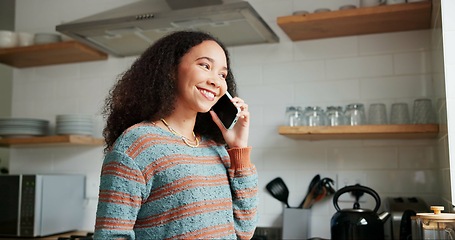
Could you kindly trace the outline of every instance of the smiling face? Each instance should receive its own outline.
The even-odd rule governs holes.
[[[198,112],[207,112],[227,90],[226,77],[228,72],[227,67],[227,62],[225,53],[221,47],[214,41],[204,41],[200,44],[195,46],[186,54],[182,57],[178,69],[177,78],[178,80],[176,110],[182,110],[191,111],[195,114]]]

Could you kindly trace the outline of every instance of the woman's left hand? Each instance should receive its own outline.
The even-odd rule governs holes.
[[[237,97],[233,97],[231,101],[233,102],[235,106],[239,107],[241,111],[237,114],[238,118],[237,122],[232,129],[228,130],[225,128],[214,111],[212,109],[210,112],[212,118],[217,125],[220,129],[225,140],[229,148],[244,148],[248,146],[249,129],[250,115],[248,110],[248,106],[243,99]]]

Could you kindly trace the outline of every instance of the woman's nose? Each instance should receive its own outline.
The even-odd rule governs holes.
[[[221,83],[220,79],[216,78],[219,76],[211,76],[213,77],[209,77],[208,81],[210,85],[217,87],[220,87]]]

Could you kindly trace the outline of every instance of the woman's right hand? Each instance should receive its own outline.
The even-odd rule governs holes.
[[[215,112],[212,109],[210,112],[213,120],[217,125],[220,129],[225,140],[229,148],[244,148],[248,146],[250,116],[248,109],[248,105],[244,101],[244,100],[238,97],[235,97],[231,99],[235,106],[239,107],[241,111],[237,114],[238,118],[237,122],[232,129],[227,130],[223,125]]]

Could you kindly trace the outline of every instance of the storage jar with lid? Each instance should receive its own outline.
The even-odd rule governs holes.
[[[332,126],[346,125],[345,124],[345,117],[343,113],[342,108],[341,106],[329,106],[326,111],[327,119],[327,125]]]
[[[366,124],[366,119],[364,107],[364,104],[358,103],[354,103],[346,106],[345,113],[346,118],[348,126],[349,125],[362,125]]]
[[[298,126],[302,125],[303,111],[302,113],[301,107],[298,107],[290,106],[286,108],[286,112],[285,116],[286,120],[286,125],[291,126]]]
[[[440,213],[445,208],[441,206],[431,206],[431,210],[435,211],[432,213],[417,213],[415,220],[412,226],[412,239],[438,240],[455,239],[455,213]]]
[[[326,125],[326,117],[324,112],[321,107],[317,107],[317,106],[312,107],[310,106],[311,107],[306,107],[303,116],[304,114],[303,121],[303,125],[310,126],[322,126]]]

